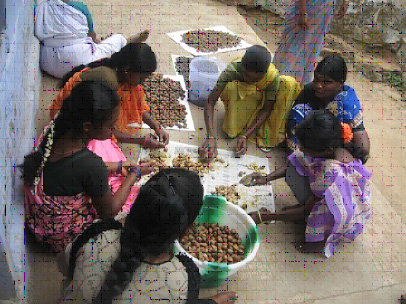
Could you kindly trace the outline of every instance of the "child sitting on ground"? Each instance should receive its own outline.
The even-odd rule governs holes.
[[[304,251],[313,250],[319,245],[323,245],[325,257],[330,257],[336,250],[338,244],[342,241],[352,241],[362,232],[367,221],[371,215],[371,185],[370,181],[371,173],[364,167],[359,159],[355,159],[351,153],[345,148],[345,143],[352,141],[352,132],[350,126],[339,122],[337,118],[327,110],[319,110],[314,112],[294,130],[298,140],[300,149],[291,154],[288,158],[287,166],[276,170],[266,176],[254,175],[251,184],[260,185],[282,177],[286,177],[286,181],[291,188],[299,202],[299,204],[277,213],[261,212],[249,213],[256,223],[273,220],[288,221],[294,221],[305,220],[305,239],[303,243],[299,244],[298,249]]]
[[[197,174],[187,170],[176,168],[169,168],[160,171],[141,187],[141,191],[123,225],[112,219],[95,222],[67,248],[65,262],[62,267],[67,278],[64,284],[63,293],[60,303],[126,303],[151,303],[230,304],[236,301],[236,292],[222,292],[207,299],[199,299],[199,270],[190,258],[183,254],[173,255],[173,243],[183,235],[195,220],[202,206],[203,200],[203,187]],[[70,265],[67,272],[66,265]]]

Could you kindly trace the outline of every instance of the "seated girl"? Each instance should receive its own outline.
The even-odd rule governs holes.
[[[238,59],[227,66],[220,76],[215,87],[209,96],[207,105],[204,111],[205,120],[207,131],[207,138],[199,150],[200,156],[211,158],[217,156],[217,142],[213,122],[214,107],[220,97],[225,107],[225,115],[223,125],[223,131],[231,138],[237,138],[236,152],[239,156],[246,152],[248,139],[266,151],[280,143],[285,139],[285,123],[293,102],[300,92],[300,87],[293,77],[280,75],[275,67],[271,62],[272,56],[264,46],[255,45],[247,49],[242,59]]]
[[[60,78],[75,67],[108,57],[117,52],[129,42],[143,42],[148,38],[149,32],[145,31],[126,40],[124,36],[120,34],[115,34],[101,41],[97,37],[93,27],[93,22],[92,17],[87,7],[83,2],[66,0],[44,0],[38,4],[35,10],[35,34],[41,43],[40,53],[40,65],[42,70],[55,77]]]
[[[86,66],[82,65],[74,69],[65,76],[62,81],[62,87],[57,97],[54,101],[50,109],[51,118],[55,115],[62,106],[62,102],[70,93],[73,87],[83,80],[100,80],[110,82],[118,93],[121,102],[120,111],[116,128],[113,133],[116,138],[122,142],[129,143],[136,143],[148,148],[163,148],[169,141],[169,134],[161,128],[157,122],[151,118],[150,111],[142,85],[145,79],[155,71],[157,67],[156,57],[150,46],[144,43],[129,43],[118,52],[114,54],[109,58],[96,62],[91,63]],[[155,132],[159,140],[150,135],[144,138],[137,136],[143,122],[150,126]],[[136,124],[136,127],[130,127],[129,124]]]
[[[287,124],[288,142],[289,148],[294,149],[297,142],[296,138],[292,133],[295,127],[313,110],[327,109],[336,116],[339,121],[350,125],[354,134],[354,137],[351,143],[347,145],[350,151],[357,150],[362,152],[360,159],[365,163],[369,155],[370,147],[369,137],[364,127],[363,122],[362,108],[359,100],[353,88],[344,84],[347,77],[347,67],[343,58],[337,54],[333,54],[326,57],[318,64],[314,72],[314,79],[312,83],[306,85],[296,100],[295,104],[290,113]]]
[[[60,303],[70,302],[79,303],[222,303],[234,303],[236,296],[234,292],[224,292],[207,299],[199,299],[199,272],[192,260],[183,254],[173,256],[173,242],[184,234],[197,217],[203,202],[203,187],[197,174],[187,170],[171,168],[162,170],[151,178],[141,189],[132,209],[123,224],[114,220],[105,220],[95,222],[67,248],[63,261],[68,267],[64,268],[66,277],[63,286],[63,293]]]
[[[121,185],[113,195],[108,182],[109,171],[102,159],[86,148],[90,140],[96,139],[100,141],[106,140],[111,136],[119,114],[119,98],[113,90],[99,82],[82,82],[73,89],[71,95],[65,99],[61,111],[50,123],[37,143],[34,152],[26,156],[23,166],[25,189],[25,208],[26,224],[39,241],[49,244],[52,250],[59,252],[77,235],[97,218],[111,218],[118,214],[130,195],[133,199],[138,192],[138,188],[133,186],[140,176],[151,172],[153,163],[149,162],[123,171],[127,176],[122,178]],[[112,170],[117,171],[118,164],[110,164]],[[127,203],[131,204],[133,200]]]
[[[320,110],[311,113],[305,120],[296,127],[295,134],[298,140],[299,149],[289,156],[287,167],[280,168],[266,176],[254,175],[252,184],[261,185],[284,176],[300,204],[277,213],[263,212],[255,212],[250,214],[257,223],[273,220],[288,221],[296,221],[305,220],[305,242],[299,245],[299,249],[306,250],[322,246],[326,257],[330,257],[337,249],[340,242],[345,241],[353,241],[363,230],[367,221],[371,215],[371,173],[364,167],[359,159],[355,159],[349,151],[344,147],[346,143],[352,140],[352,132],[350,127],[342,123],[332,114],[326,110]]]

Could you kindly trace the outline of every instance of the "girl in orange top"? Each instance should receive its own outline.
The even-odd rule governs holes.
[[[148,148],[163,148],[169,141],[169,134],[161,128],[157,122],[150,117],[150,108],[146,102],[145,95],[142,85],[145,79],[155,71],[157,66],[156,57],[150,46],[144,43],[129,43],[118,52],[113,54],[110,58],[105,59],[91,63],[86,66],[82,65],[75,68],[62,79],[60,92],[50,108],[50,114],[51,118],[57,113],[62,106],[63,101],[70,93],[73,87],[78,83],[85,80],[91,80],[106,81],[116,89],[121,101],[120,113],[114,136],[120,141],[128,143],[136,143]],[[143,122],[150,126],[155,132],[159,140],[150,135],[144,138],[136,136],[140,129]]]

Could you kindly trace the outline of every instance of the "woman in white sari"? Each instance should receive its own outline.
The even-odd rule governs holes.
[[[85,5],[81,2],[65,0],[45,0],[37,6],[35,16],[35,34],[41,43],[41,52],[40,65],[42,70],[55,77],[60,78],[75,67],[80,65],[89,63],[109,56],[118,51],[127,44],[127,40],[122,34],[115,34],[100,42],[96,39],[96,35],[93,31],[91,17]],[[142,33],[129,39],[130,42],[145,41],[149,35],[148,30]]]

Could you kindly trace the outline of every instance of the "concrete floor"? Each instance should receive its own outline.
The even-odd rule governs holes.
[[[359,237],[355,243],[343,245],[340,251],[328,260],[317,254],[301,254],[294,249],[295,229],[293,224],[278,223],[260,226],[261,245],[256,259],[227,282],[216,289],[203,290],[201,296],[211,296],[219,290],[235,290],[238,294],[238,303],[341,303],[395,303],[402,292],[406,292],[405,215],[404,208],[395,208],[375,185],[373,191],[373,216],[364,234]],[[218,25],[225,25],[250,43],[263,44],[254,31],[238,13],[236,8],[217,2],[206,0],[189,2],[176,0],[169,1],[159,0],[109,0],[105,1],[90,0],[86,1],[92,12],[97,33],[103,35],[113,32],[128,36],[144,29],[152,31],[149,42],[157,54],[159,61],[158,71],[167,74],[174,74],[170,54],[190,55],[172,40],[164,33],[181,30]],[[59,293],[59,285],[62,278],[57,270],[54,256],[35,246],[30,246],[28,260],[30,266],[29,283],[30,303],[55,303]],[[170,132],[171,140],[198,145],[205,136],[202,110],[191,105],[196,132]],[[56,94],[56,80],[44,75],[40,107],[37,117],[38,131],[47,121],[48,114],[46,109]],[[296,199],[282,180],[273,184],[277,208],[285,204],[294,204]],[[383,89],[377,85],[372,85],[359,75],[351,75],[349,82],[356,82],[361,97],[370,98],[371,89],[381,93]],[[277,150],[265,155],[250,144],[248,153],[269,158],[271,168],[281,162],[284,154]],[[131,158],[137,158],[140,149],[136,146],[122,145],[124,153]],[[218,54],[216,58],[226,62],[242,55],[243,51]],[[219,142],[219,148],[233,147],[234,143],[224,139]],[[219,105],[216,115],[221,118],[224,109]],[[275,50],[275,45],[268,45],[268,49]],[[379,180],[382,176],[373,176]],[[372,143],[379,140],[372,138]]]

